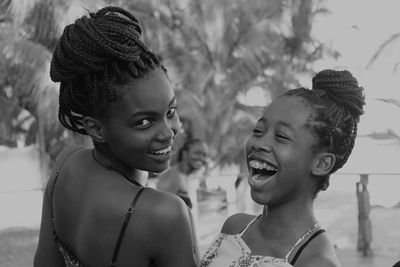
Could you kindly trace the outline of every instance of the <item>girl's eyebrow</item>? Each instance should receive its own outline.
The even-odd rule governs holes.
[[[286,128],[290,131],[294,133],[296,133],[296,130],[291,123],[284,121],[278,121],[278,125],[281,126],[285,127]]]
[[[176,96],[174,96],[169,103],[169,107],[170,106],[174,103],[176,102]]]
[[[153,116],[157,115],[157,112],[152,111],[148,111],[144,110],[145,111],[138,111],[132,114],[129,118],[129,120],[137,116],[144,115],[148,116],[150,116],[148,115]],[[174,96],[171,100],[168,105],[169,107],[173,105],[176,101],[176,96]]]

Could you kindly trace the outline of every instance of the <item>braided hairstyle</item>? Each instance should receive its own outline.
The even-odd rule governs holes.
[[[127,81],[128,76],[136,79],[140,79],[153,70],[160,68],[166,72],[160,60],[144,43],[141,35],[142,29],[137,18],[127,11],[118,7],[108,6],[95,13],[89,13],[89,17],[85,16],[66,26],[58,42],[52,57],[50,72],[51,79],[55,82],[60,82],[59,107],[58,117],[60,121],[66,128],[87,136],[82,119],[86,116],[92,116],[99,117],[105,115],[108,103],[116,100],[117,92],[115,88],[110,86],[110,82],[123,83]]]
[[[358,86],[358,82],[349,71],[343,70],[344,71],[328,70],[319,71],[312,79],[312,90],[301,88],[288,91],[283,95],[301,97],[314,111],[314,115],[309,118],[306,127],[310,129],[317,138],[317,144],[312,148],[315,152],[325,147],[328,151],[336,156],[336,162],[330,173],[333,173],[344,165],[352,152],[357,134],[357,126],[360,117],[363,113],[363,107],[365,104],[363,92],[363,88]]]

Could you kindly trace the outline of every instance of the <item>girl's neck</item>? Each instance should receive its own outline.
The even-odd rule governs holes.
[[[296,236],[306,231],[311,227],[317,222],[313,210],[313,201],[307,201],[299,205],[299,202],[294,202],[283,205],[273,207],[269,208],[265,206],[261,218],[260,222],[258,225],[260,231],[262,235],[271,239],[276,239],[281,238],[285,236]]]
[[[137,169],[133,169],[124,164],[118,160],[114,157],[110,157],[109,154],[95,147],[92,152],[93,159],[98,163],[108,169],[110,169],[118,173],[129,181],[135,184],[139,183],[141,185],[145,185],[147,181],[147,177],[145,174],[145,172]]]

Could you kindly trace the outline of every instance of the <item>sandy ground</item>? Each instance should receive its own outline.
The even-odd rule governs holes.
[[[373,227],[373,241],[372,243],[373,255],[366,258],[356,251],[357,229],[357,217],[354,207],[356,203],[353,200],[351,195],[341,195],[336,192],[332,192],[321,199],[316,206],[317,215],[321,218],[321,224],[325,225],[326,230],[337,246],[337,253],[344,267],[356,267],[360,266],[367,267],[371,266],[382,267],[386,266],[391,267],[400,257],[400,208],[390,208],[374,207],[371,211],[370,216]],[[37,245],[38,235],[38,227],[24,228],[7,228],[0,231],[0,267],[25,267],[32,266],[33,256]],[[198,231],[201,251],[204,252],[213,238],[219,230],[226,217],[230,212],[227,208],[217,212],[218,204],[213,202],[206,210],[212,209],[216,212],[208,212],[206,217],[204,214],[205,208],[199,210],[201,217],[198,224]]]

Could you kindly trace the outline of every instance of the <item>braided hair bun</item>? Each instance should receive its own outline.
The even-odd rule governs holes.
[[[315,75],[312,80],[312,90],[323,103],[324,108],[319,111],[322,116],[323,125],[327,125],[319,130],[319,136],[321,143],[326,145],[332,153],[336,154],[336,161],[332,171],[333,172],[342,167],[347,161],[351,153],[355,143],[355,139],[357,135],[357,126],[360,117],[363,113],[363,107],[365,104],[363,92],[363,88],[358,86],[358,82],[349,71],[345,70],[341,71],[331,70],[327,69],[320,72]]]
[[[349,71],[345,70],[339,71],[329,69],[321,71],[314,76],[312,80],[312,89],[323,99],[332,101],[337,104],[337,107],[346,109],[349,115],[350,115],[358,121],[360,116],[364,113],[363,111],[364,101],[363,88],[358,86],[358,82]]]
[[[58,119],[68,129],[86,135],[82,119],[86,116],[100,116],[104,115],[108,102],[116,100],[116,89],[109,85],[112,80],[123,84],[127,75],[135,79],[141,78],[152,70],[159,68],[165,71],[160,60],[144,43],[142,37],[142,29],[137,18],[129,12],[119,7],[108,6],[95,13],[89,13],[89,17],[85,16],[66,26],[53,54],[50,71],[50,77],[55,82],[60,82],[59,109]]]

